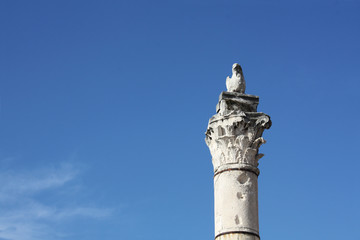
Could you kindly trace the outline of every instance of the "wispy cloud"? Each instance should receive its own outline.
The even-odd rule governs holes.
[[[44,239],[48,240],[60,238],[61,233],[51,227],[53,222],[57,223],[66,221],[76,217],[91,218],[103,218],[111,215],[112,210],[108,208],[102,208],[86,205],[94,203],[68,204],[65,199],[58,199],[57,204],[46,201],[37,195],[43,195],[50,196],[62,191],[65,191],[75,185],[76,178],[80,175],[80,171],[70,164],[62,164],[58,167],[46,167],[25,171],[0,171],[0,240],[38,240]],[[79,192],[72,192],[72,198],[76,198]]]
[[[74,179],[78,173],[70,164],[64,164],[60,167],[56,168],[45,168],[37,169],[29,171],[22,172],[10,170],[0,172],[0,182],[2,183],[0,186],[0,201],[7,201],[12,198],[17,198],[20,196],[30,196],[34,194],[38,193],[44,190],[56,188],[62,186],[68,182]]]

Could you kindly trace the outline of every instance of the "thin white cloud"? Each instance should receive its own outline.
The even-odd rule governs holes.
[[[8,171],[0,171],[0,207],[0,240],[45,240],[58,239],[61,234],[51,227],[51,222],[62,223],[75,217],[92,218],[103,218],[111,215],[113,209],[96,207],[83,204],[74,204],[70,206],[67,202],[58,201],[56,205],[41,201],[37,194],[54,194],[58,192],[64,191],[68,188],[71,188],[79,174],[79,170],[68,164],[63,164],[59,167],[54,167],[42,168],[24,172]],[[73,192],[73,198],[76,198],[76,192]]]
[[[0,182],[2,183],[0,186],[0,200],[7,200],[12,197],[26,196],[40,192],[44,190],[51,189],[62,186],[68,182],[74,179],[78,173],[71,165],[67,164],[63,164],[60,168],[46,168],[36,169],[31,171],[23,172],[12,171],[0,172]]]

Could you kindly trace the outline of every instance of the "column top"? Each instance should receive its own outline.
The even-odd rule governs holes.
[[[264,155],[258,152],[259,148],[266,141],[261,137],[264,130],[271,128],[271,121],[269,116],[261,112],[257,112],[257,107],[259,103],[259,97],[254,95],[245,94],[245,82],[241,66],[238,64],[233,64],[233,77],[227,77],[226,82],[227,91],[221,92],[216,108],[216,114],[210,118],[205,139],[212,155],[215,174],[237,168],[246,169],[258,175],[258,160]]]

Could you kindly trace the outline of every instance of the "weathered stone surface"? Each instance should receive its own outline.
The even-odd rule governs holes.
[[[242,70],[241,66],[239,64],[235,63],[234,63],[232,67],[232,77],[227,77],[226,82],[227,91],[230,92],[235,92],[244,93],[245,91],[246,85]]]
[[[217,114],[210,119],[205,140],[211,152],[213,165],[215,173],[219,170],[220,167],[236,164],[257,168],[258,164],[258,160],[264,155],[258,153],[259,148],[265,141],[261,136],[265,129],[270,128],[271,124],[270,117],[264,113],[246,112],[240,112],[242,113],[223,116]]]
[[[233,92],[222,92],[219,98],[219,102],[216,107],[216,112],[220,114],[220,115],[224,115],[237,114],[241,112],[256,112],[257,110],[257,106],[259,102],[259,97],[257,96],[239,93]]]
[[[217,240],[259,240],[258,205],[258,185],[257,178],[259,174],[258,163],[259,159],[265,155],[259,153],[259,148],[265,141],[262,136],[264,130],[271,128],[271,121],[269,116],[256,110],[259,102],[259,97],[252,95],[245,94],[245,81],[243,87],[237,87],[228,83],[231,79],[228,76],[227,83],[227,89],[231,85],[230,92],[221,92],[217,106],[217,114],[210,118],[206,134],[205,140],[211,152],[214,171],[215,222],[215,236]],[[243,77],[237,69],[233,70],[233,78],[238,80]],[[238,66],[234,64],[235,68]]]
[[[214,179],[215,207],[215,236],[228,232],[237,232],[237,231],[253,233],[255,235],[259,235],[258,208],[258,202],[257,175],[252,172],[244,170],[234,170],[230,171],[226,171],[220,174],[215,175]]]

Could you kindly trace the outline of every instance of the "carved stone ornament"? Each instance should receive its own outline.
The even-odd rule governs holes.
[[[241,112],[241,113],[228,116],[222,116],[218,114],[211,118],[209,124],[206,134],[206,142],[211,152],[213,165],[215,173],[218,171],[221,166],[228,165],[239,165],[256,169],[258,165],[258,161],[263,155],[258,152],[261,145],[266,142],[261,136],[264,130],[270,128],[271,124],[270,118],[267,114],[252,112]],[[253,170],[257,172],[259,170]]]
[[[245,81],[242,70],[241,66],[237,63],[234,63],[232,67],[232,74],[231,78],[229,77],[227,77],[226,82],[227,91],[230,92],[234,92],[245,93],[246,84]]]

